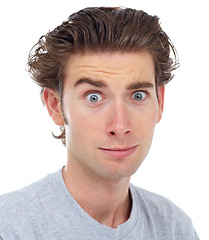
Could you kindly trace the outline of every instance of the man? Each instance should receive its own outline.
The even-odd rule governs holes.
[[[105,239],[133,239],[184,240],[199,239],[189,217],[180,209],[171,202],[163,197],[134,186],[130,182],[130,177],[134,174],[145,158],[151,145],[155,125],[159,122],[162,116],[164,97],[164,86],[172,77],[172,72],[178,65],[176,59],[172,60],[170,56],[170,49],[176,55],[175,49],[168,37],[159,25],[158,18],[149,15],[144,12],[131,9],[111,8],[87,8],[70,16],[68,20],[41,38],[30,54],[28,65],[33,79],[42,87],[41,96],[53,121],[61,127],[62,135],[54,137],[62,140],[67,149],[67,164],[62,169],[31,185],[16,192],[5,195],[0,198],[0,233],[1,239]]]

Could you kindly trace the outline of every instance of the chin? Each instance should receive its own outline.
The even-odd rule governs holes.
[[[130,178],[138,169],[142,163],[144,161],[138,162],[138,160],[135,164],[131,164],[131,163],[130,159],[122,159],[124,160],[118,159],[120,160],[116,160],[117,164],[110,164],[103,166],[102,170],[101,175],[105,176],[110,179],[128,178]]]

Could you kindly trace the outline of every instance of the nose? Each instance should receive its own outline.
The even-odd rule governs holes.
[[[119,138],[131,133],[132,131],[131,122],[131,118],[130,113],[125,105],[121,104],[117,104],[110,109],[110,115],[109,120],[107,126],[107,132],[108,136],[114,136]]]

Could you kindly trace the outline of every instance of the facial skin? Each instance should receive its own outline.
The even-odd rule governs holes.
[[[68,167],[72,169],[79,175],[84,174],[90,178],[107,179],[114,179],[129,178],[138,168],[146,157],[151,145],[154,130],[156,123],[160,121],[163,109],[164,91],[164,87],[158,87],[158,99],[156,94],[154,64],[152,56],[148,52],[126,53],[116,52],[118,53],[104,53],[96,54],[74,55],[69,61],[66,67],[63,91],[63,109],[66,121],[66,141],[68,156]],[[64,121],[58,94],[48,89],[45,89],[44,96],[49,113],[57,125],[63,125]]]

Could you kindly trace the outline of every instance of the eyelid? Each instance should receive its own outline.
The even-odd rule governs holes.
[[[86,97],[91,94],[97,94],[101,95],[102,98],[104,98],[102,93],[100,91],[94,90],[90,90],[85,93],[85,97]]]
[[[134,90],[136,91],[132,92],[132,95],[138,92],[141,92],[147,94],[145,95],[149,95],[149,92],[145,90]]]
[[[100,91],[96,90],[90,90],[86,92],[85,95],[86,96],[90,94],[96,93],[102,95],[102,93]]]
[[[143,92],[148,94],[148,91],[147,90],[139,89],[134,91],[133,90],[133,94],[137,92]]]

